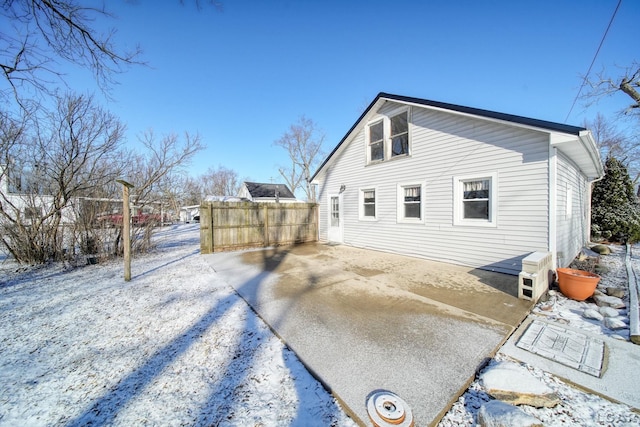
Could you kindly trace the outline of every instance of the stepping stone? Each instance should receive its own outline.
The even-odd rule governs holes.
[[[540,380],[534,376],[524,367],[515,363],[501,362],[486,370],[480,377],[481,382],[487,393],[491,396],[502,401],[515,405],[527,405],[539,408],[544,407],[555,407],[560,401],[558,395],[549,387]]]
[[[529,326],[516,345],[518,347],[585,373],[597,377],[601,376],[604,351],[604,341],[558,326],[535,320]]]
[[[504,426],[521,427],[542,427],[543,425],[541,421],[518,408],[507,403],[497,400],[493,400],[483,404],[478,411],[478,425],[482,427]]]

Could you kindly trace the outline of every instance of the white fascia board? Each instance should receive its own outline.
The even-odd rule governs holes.
[[[590,180],[595,180],[600,178],[604,176],[604,168],[598,147],[592,134],[590,130],[584,130],[586,131],[581,131],[579,136],[581,142],[591,157],[593,162],[596,169],[596,174],[592,177],[590,177]]]
[[[587,177],[590,182],[603,176],[604,172],[602,162],[596,144],[590,131],[581,131],[579,135],[573,135],[554,132],[550,132],[550,145],[560,150],[574,162]]]

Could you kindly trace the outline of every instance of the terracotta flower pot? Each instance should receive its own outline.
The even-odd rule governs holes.
[[[600,279],[599,275],[585,271],[567,268],[558,268],[557,270],[559,287],[561,292],[567,297],[578,301],[582,301],[592,296]]]

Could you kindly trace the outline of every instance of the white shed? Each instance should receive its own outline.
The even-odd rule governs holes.
[[[380,93],[324,161],[312,178],[318,189],[320,240],[408,255],[512,274],[520,273],[523,258],[535,251],[551,252],[554,266],[567,266],[588,240],[590,232],[590,183],[603,176],[603,166],[591,132],[579,127],[428,100]]]

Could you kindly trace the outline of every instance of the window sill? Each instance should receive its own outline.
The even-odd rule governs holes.
[[[376,217],[359,217],[359,221],[368,222],[377,222],[378,220],[378,218]]]
[[[404,218],[400,219],[398,219],[397,222],[399,224],[412,224],[416,225],[419,224],[423,224],[426,222],[422,219]]]
[[[453,225],[457,227],[472,227],[493,228],[497,228],[497,223],[494,221],[486,221],[480,220],[476,221],[468,220],[457,220],[459,221],[455,221]]]
[[[396,161],[400,159],[405,159],[413,157],[409,154],[406,155],[400,155],[394,156],[388,159],[385,159],[373,161],[369,161],[365,166],[369,166],[387,163],[390,162]]]

